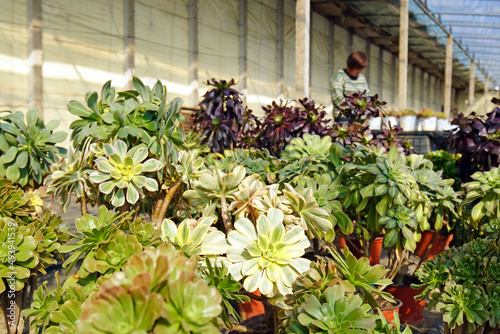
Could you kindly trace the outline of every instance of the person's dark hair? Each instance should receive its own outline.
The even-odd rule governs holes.
[[[353,51],[349,56],[347,59],[347,67],[351,69],[362,69],[366,67],[368,63],[368,60],[366,56],[363,52],[359,51]]]

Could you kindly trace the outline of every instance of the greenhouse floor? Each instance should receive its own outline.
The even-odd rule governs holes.
[[[413,324],[409,324],[414,334],[440,334],[444,332],[444,327],[441,314],[435,310],[430,311],[425,308],[423,321]],[[47,280],[49,289],[57,288],[56,287],[55,273],[58,272],[61,279],[61,283],[63,283],[66,277],[64,267],[63,269],[60,262],[57,266],[50,267],[46,275],[40,276],[38,280],[38,285],[40,285]],[[80,204],[74,203],[68,207],[67,213],[62,214],[63,222],[69,225],[70,232],[75,233],[79,233],[75,228],[75,220],[81,216],[80,211]],[[51,204],[56,212],[60,215],[59,201],[52,202],[49,197],[43,197],[44,201]],[[97,208],[91,208],[89,214],[97,214]],[[28,333],[26,328],[24,333]]]

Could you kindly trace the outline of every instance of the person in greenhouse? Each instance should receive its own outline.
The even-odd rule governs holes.
[[[368,63],[368,59],[364,53],[360,51],[354,51],[347,57],[347,67],[343,69],[339,69],[334,75],[331,81],[331,96],[334,108],[334,115],[338,116],[340,106],[344,98],[344,94],[361,91],[362,92],[366,90],[366,94],[370,95],[368,84],[366,79],[362,72],[366,67]]]

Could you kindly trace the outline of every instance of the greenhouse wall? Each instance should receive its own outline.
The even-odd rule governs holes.
[[[61,128],[66,129],[74,118],[66,110],[67,102],[75,99],[83,102],[86,91],[99,91],[108,79],[118,89],[123,89],[130,78],[125,76],[124,63],[124,6],[122,1],[102,0],[79,1],[75,0],[44,0],[42,5],[43,28],[43,113],[46,120],[58,119],[62,121]],[[167,86],[169,98],[180,97],[188,102],[189,90],[188,0],[135,0],[135,74],[151,86],[158,78]],[[278,36],[276,21],[278,0],[247,0],[247,103],[257,114],[262,115],[262,107],[278,98],[278,61],[283,64],[284,99],[303,98],[295,95],[295,0],[284,0],[283,38],[283,59],[279,61],[276,43]],[[369,65],[365,73],[372,93],[378,93],[380,99],[387,101],[388,108],[396,108],[398,86],[397,57],[373,44],[368,45],[366,40],[337,25],[331,29],[330,20],[313,11],[311,17],[310,80],[310,97],[331,110],[330,89],[330,76],[339,69],[344,68],[349,49],[365,51],[369,50]],[[199,99],[209,87],[204,83],[211,78],[240,81],[239,57],[239,0],[198,1],[199,60],[198,65]],[[0,108],[25,111],[28,107],[28,74],[29,70],[27,12],[27,2],[23,0],[5,0],[0,13],[0,33],[3,41],[0,45]],[[435,78],[409,65],[408,78],[408,107],[418,110],[426,106],[441,111],[442,101],[442,86]],[[455,100],[460,111],[468,111],[464,92],[457,92]],[[383,69],[378,68],[381,54]],[[330,55],[330,45],[335,51]],[[475,100],[480,105],[481,97]]]

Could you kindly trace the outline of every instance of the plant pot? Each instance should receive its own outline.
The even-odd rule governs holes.
[[[415,115],[407,115],[405,116],[400,116],[399,119],[399,124],[403,131],[414,131],[416,130],[417,116]]]
[[[451,128],[451,124],[448,120],[448,119],[439,118],[438,117],[437,122],[436,130],[440,131],[444,131],[452,129]]]
[[[368,118],[368,125],[370,130],[381,130],[382,126],[382,117],[370,117],[372,118]]]
[[[380,263],[381,252],[382,250],[383,237],[377,237],[372,244],[370,252],[370,265],[375,265]],[[362,255],[361,253],[357,251],[357,249],[350,247],[350,250],[355,257],[359,259]],[[352,240],[356,245],[356,246],[360,248],[361,247],[358,241],[359,240]]]
[[[264,306],[261,302],[250,298],[250,302],[246,302],[244,301],[238,304],[239,309],[242,321],[258,315],[265,313]],[[260,296],[261,295],[259,290],[257,290],[252,293],[258,296]]]
[[[438,234],[435,239],[431,246],[431,248],[427,257],[422,260],[433,259],[434,256],[439,254],[443,252],[444,250],[449,244],[453,239],[453,234],[445,235]],[[435,231],[423,231],[421,236],[421,240],[417,244],[414,254],[422,258],[425,256],[425,253],[432,241],[437,232]]]
[[[396,312],[399,316],[400,312],[400,308],[403,304],[402,301],[396,298],[393,299],[398,303],[396,305],[391,307],[385,308],[381,308],[381,312],[389,323],[393,324],[394,318],[394,312]],[[375,313],[377,313],[377,310],[374,310]]]
[[[346,247],[346,242],[345,238],[341,237],[342,236],[337,236],[337,244],[340,249],[342,249]]]
[[[399,310],[399,314],[401,322],[410,323],[414,324],[422,321],[424,313],[425,305],[425,300],[420,301],[416,301],[414,297],[423,291],[423,288],[417,290],[413,289],[409,286],[394,286],[386,287],[385,291],[390,293],[397,299],[401,300],[402,304]]]
[[[423,131],[435,131],[437,126],[437,117],[433,116],[434,117],[423,117],[419,118],[421,129]]]
[[[388,128],[390,124],[391,127],[398,126],[398,117],[394,116],[385,116],[383,120],[383,122]]]

